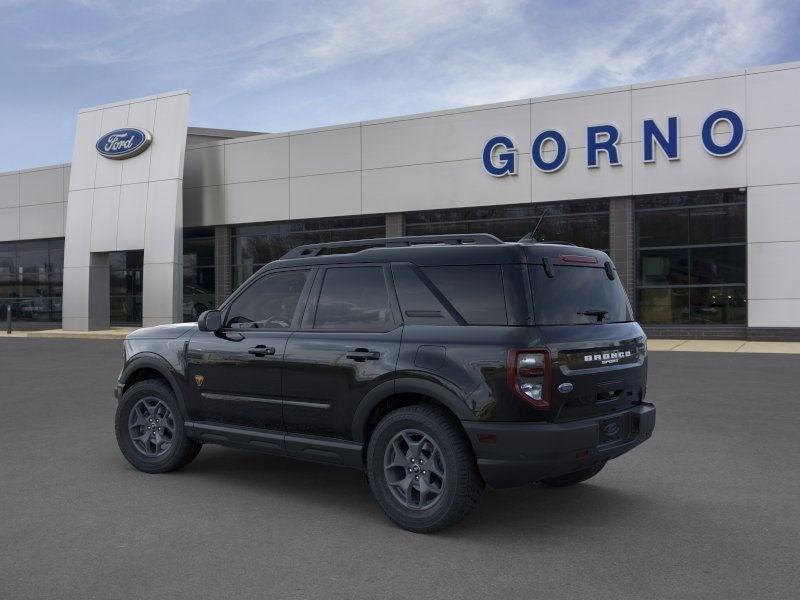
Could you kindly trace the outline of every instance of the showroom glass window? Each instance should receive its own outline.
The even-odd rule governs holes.
[[[490,233],[505,241],[517,241],[534,229],[542,218],[535,237],[541,241],[564,241],[587,247],[603,250],[609,249],[609,200],[581,201],[467,208],[411,212],[405,214],[406,235],[432,235],[466,233]]]
[[[648,196],[635,199],[637,268],[637,318],[644,324],[684,324],[703,325],[746,324],[746,193],[736,190]]]
[[[277,223],[242,225],[233,228],[232,242],[233,282],[234,289],[260,268],[269,262],[279,258],[289,250],[299,245],[326,242],[385,237],[385,215],[375,215],[292,221]],[[346,252],[353,249],[342,249]]]
[[[143,251],[122,251],[109,253],[110,291],[110,321],[112,325],[141,326],[142,322],[143,280]]]
[[[22,323],[31,322],[59,323],[62,318],[62,296],[64,239],[59,239],[0,243],[0,318],[5,319],[7,306],[11,306],[12,318]]]
[[[215,240],[213,228],[184,229],[183,250],[183,320],[188,321],[196,321],[200,314],[206,310],[216,307],[215,298]]]

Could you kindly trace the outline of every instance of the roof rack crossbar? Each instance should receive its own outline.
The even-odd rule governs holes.
[[[365,247],[403,247],[419,245],[494,245],[504,243],[494,235],[483,233],[477,234],[450,234],[423,236],[410,236],[339,241],[298,246],[289,251],[280,258],[286,259],[318,256],[323,250],[330,249],[364,246]]]

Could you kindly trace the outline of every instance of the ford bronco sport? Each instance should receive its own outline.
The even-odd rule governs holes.
[[[646,440],[654,429],[655,407],[645,402],[647,357],[645,335],[637,323],[611,260],[605,253],[571,245],[533,242],[505,243],[488,234],[360,240],[301,246],[256,272],[217,309],[204,312],[197,322],[140,329],[126,337],[124,366],[117,383],[116,437],[124,457],[141,472],[161,473],[181,468],[194,459],[205,442],[364,469],[373,494],[390,520],[416,533],[435,531],[461,520],[473,509],[485,484],[500,489],[535,482],[564,487],[592,478],[611,460]]]

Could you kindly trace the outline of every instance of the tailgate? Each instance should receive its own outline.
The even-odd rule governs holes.
[[[611,323],[607,324],[560,326],[544,326],[540,328],[546,345],[551,354],[552,366],[552,419],[557,422],[601,416],[624,410],[638,404],[644,400],[646,387],[646,362],[645,337],[637,323]]]

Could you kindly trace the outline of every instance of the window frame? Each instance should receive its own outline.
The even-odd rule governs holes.
[[[308,299],[299,330],[313,333],[319,335],[336,335],[352,333],[367,334],[378,334],[387,333],[395,330],[403,325],[403,321],[389,263],[354,263],[350,264],[336,263],[318,267],[316,275]],[[332,330],[328,329],[315,329],[314,325],[322,288],[327,272],[332,269],[361,268],[365,267],[380,268],[382,273],[387,292],[390,315],[392,321],[386,329],[374,329],[366,330],[353,328]]]
[[[231,295],[220,308],[222,316],[223,332],[235,332],[239,333],[254,332],[290,332],[299,330],[301,320],[306,308],[311,288],[317,279],[318,267],[312,266],[297,266],[292,267],[273,269],[260,274],[254,274]],[[235,302],[254,285],[265,278],[295,271],[307,271],[308,275],[293,315],[289,328],[238,328],[230,327],[228,323],[230,312]]]

